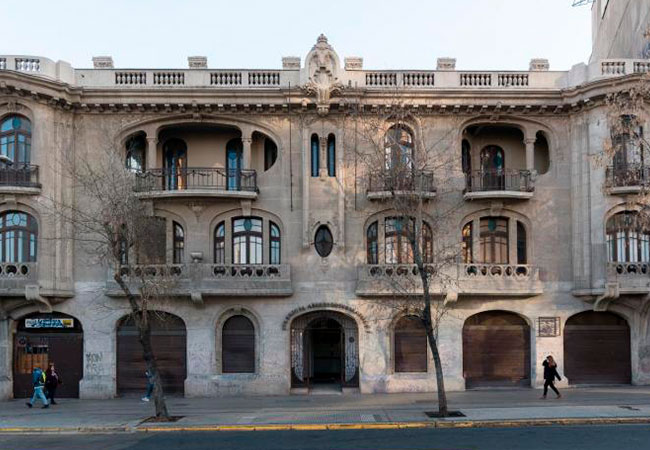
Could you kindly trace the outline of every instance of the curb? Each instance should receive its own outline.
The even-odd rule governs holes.
[[[430,428],[448,429],[459,428],[505,428],[555,426],[646,424],[650,424],[650,416],[618,418],[575,418],[553,419],[523,419],[501,420],[444,420],[401,422],[369,423],[292,424],[226,425],[167,426],[150,425],[111,427],[10,427],[0,428],[0,434],[58,434],[71,433],[94,434],[139,432],[147,433],[168,432],[194,432],[217,431],[230,432],[253,431],[322,431],[357,430],[419,429]]]

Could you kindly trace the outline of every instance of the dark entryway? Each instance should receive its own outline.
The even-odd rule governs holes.
[[[570,384],[630,384],[631,378],[630,329],[626,320],[612,313],[588,311],[572,316],[567,320],[564,331],[564,350],[565,374]]]
[[[50,363],[54,363],[55,367],[63,382],[57,389],[57,396],[64,398],[79,398],[79,383],[83,376],[83,332],[81,324],[76,318],[62,313],[35,313],[20,319],[14,339],[13,366],[13,392],[15,398],[31,397],[33,392],[32,377],[32,371],[36,366],[45,371]]]
[[[162,381],[165,393],[172,393],[183,394],[186,375],[186,328],[182,319],[172,314],[157,311],[148,313],[151,327],[151,338],[153,350]],[[146,365],[144,360],[142,347],[139,341],[137,329],[132,315],[128,315],[118,322],[117,333],[117,391],[119,395],[131,393],[144,393],[146,386]]]
[[[343,380],[343,368],[344,354],[342,338],[343,336],[342,327],[336,320],[328,318],[323,318],[312,321],[308,326],[305,335],[305,355],[308,380],[308,384],[329,383],[341,384]]]
[[[467,388],[502,386],[505,387],[530,386],[530,328],[523,318],[513,313],[502,311],[489,311],[474,315],[467,319],[463,328],[463,369]]]

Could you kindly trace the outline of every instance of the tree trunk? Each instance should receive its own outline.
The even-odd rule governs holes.
[[[444,383],[444,377],[442,368],[440,355],[434,330],[431,318],[431,302],[429,290],[429,284],[426,278],[426,274],[422,273],[422,279],[424,291],[424,299],[425,305],[421,319],[424,325],[427,337],[432,353],[436,374],[437,387],[438,405],[438,410],[440,417],[444,417],[448,416],[448,407],[446,393]]]
[[[157,367],[157,363],[151,343],[150,325],[142,309],[138,303],[136,298],[131,291],[118,270],[114,275],[115,280],[127,297],[133,314],[135,323],[139,333],[138,337],[143,350],[143,355],[147,369],[151,375],[154,385],[153,394],[156,417],[170,418],[165,399],[161,381]]]

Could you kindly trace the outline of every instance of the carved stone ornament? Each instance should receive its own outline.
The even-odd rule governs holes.
[[[302,88],[303,93],[308,96],[315,96],[319,113],[324,114],[329,110],[329,105],[331,97],[339,95],[343,87],[342,83],[338,80],[339,60],[337,55],[325,36],[322,33],[318,38],[316,43],[308,55],[306,62],[306,67],[308,75],[308,80]]]

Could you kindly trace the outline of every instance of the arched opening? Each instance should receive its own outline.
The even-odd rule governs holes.
[[[183,320],[179,317],[169,313],[158,311],[147,311],[147,317],[151,330],[151,342],[165,393],[170,394],[183,394],[186,375],[186,328]],[[144,360],[142,347],[139,341],[139,333],[133,315],[129,314],[118,321],[117,330],[117,394],[143,393],[146,387],[146,364]]]
[[[222,329],[222,373],[255,373],[255,331],[253,323],[246,317],[242,315],[235,315],[226,320]]]
[[[629,384],[631,380],[630,328],[626,320],[616,314],[605,312],[586,311],[570,317],[565,324],[564,333],[564,354],[565,374],[570,384]]]
[[[79,320],[66,314],[54,312],[52,313],[33,313],[18,320],[17,332],[14,337],[13,368],[13,393],[15,398],[31,397],[33,391],[32,372],[34,368],[39,367],[44,371],[48,368],[48,364],[54,363],[57,371],[65,382],[57,388],[57,396],[64,398],[77,398],[79,394],[79,383],[83,376],[83,329]]]
[[[264,138],[264,171],[269,170],[275,163],[277,159],[277,146],[273,140],[269,138]]]
[[[7,211],[0,214],[0,261],[6,263],[32,263],[37,261],[38,233],[38,225],[34,217],[24,212],[18,211]],[[28,266],[15,266],[11,265],[4,268],[9,272],[5,275],[16,275],[23,271],[29,270]],[[27,272],[19,274],[26,276]]]
[[[550,165],[549,146],[547,138],[543,132],[540,131],[536,133],[536,140],[534,146],[534,168],[538,174],[544,174],[548,172]]]
[[[417,316],[404,316],[397,321],[394,330],[394,353],[395,363],[394,368],[396,373],[405,372],[427,372],[427,338],[423,323]]]
[[[494,145],[490,145],[483,148],[480,155],[482,182],[482,190],[501,190],[505,189],[505,155],[503,150],[501,147]]]
[[[31,139],[32,129],[30,120],[23,116],[17,115],[11,115],[3,119],[0,123],[0,154],[8,159],[13,166],[20,167],[31,164]]]
[[[504,311],[488,311],[473,315],[466,320],[463,329],[463,370],[467,388],[494,386],[529,386],[531,366],[530,359],[530,329],[525,320],[516,314]]]
[[[292,387],[305,387],[309,388],[325,386],[326,388],[359,387],[358,329],[354,319],[341,313],[330,311],[317,311],[304,314],[293,320],[291,324],[291,371]]]
[[[185,239],[185,235],[183,227],[175,221],[173,221],[173,264],[182,264],[184,260]]]
[[[623,211],[614,215],[607,220],[606,227],[606,234],[608,257],[610,263],[616,262],[625,263],[646,263],[650,262],[650,230],[645,221],[636,211]],[[647,265],[642,265],[632,264],[626,267],[623,264],[615,269],[620,273],[631,271],[647,271]]]
[[[128,138],[125,145],[126,149],[125,160],[125,165],[128,170],[136,173],[140,173],[144,171],[146,166],[146,152],[147,144],[145,135],[142,133],[138,133]]]
[[[237,191],[241,190],[241,171],[243,167],[243,145],[240,138],[230,139],[226,145],[226,162],[227,184],[227,189]]]

